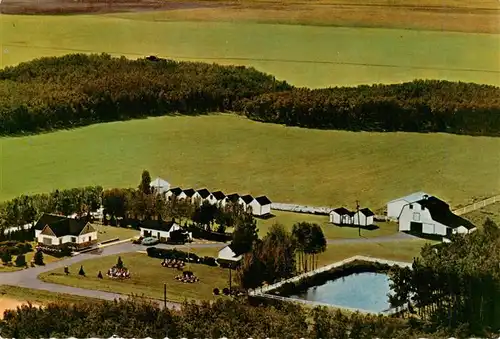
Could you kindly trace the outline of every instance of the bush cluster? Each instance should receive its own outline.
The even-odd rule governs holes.
[[[31,252],[33,249],[31,244],[27,242],[20,242],[12,240],[8,241],[6,241],[0,242],[0,253],[8,252],[11,255],[22,255],[26,253]]]
[[[172,114],[194,115],[215,112],[234,111],[260,121],[312,128],[377,131],[443,132],[476,135],[500,135],[500,87],[459,82],[420,80],[399,84],[317,89],[297,88],[251,68],[147,58],[136,60],[99,55],[72,54],[61,57],[42,58],[0,70],[0,135],[18,134],[86,125],[93,123]]]
[[[205,256],[201,257],[193,253],[189,253],[181,251],[174,249],[165,249],[153,247],[148,247],[147,252],[148,256],[156,258],[165,259],[175,259],[192,262],[196,263],[203,264],[210,266],[217,266],[216,259],[212,257]]]

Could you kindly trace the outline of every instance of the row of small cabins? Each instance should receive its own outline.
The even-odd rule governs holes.
[[[252,214],[258,216],[265,216],[271,214],[271,201],[265,196],[260,196],[255,198],[249,194],[241,196],[236,193],[226,195],[221,191],[211,192],[205,188],[197,190],[191,189],[182,189],[178,187],[167,190],[165,194],[168,200],[175,196],[178,199],[187,199],[194,203],[195,201],[206,202],[216,205],[225,206],[228,202],[237,203],[243,206],[246,210],[251,209]]]
[[[340,207],[335,209],[331,211],[329,215],[331,223],[338,225],[345,225],[366,226],[370,226],[374,224],[374,218],[375,214],[371,210],[367,208],[363,208],[356,212],[350,211],[344,207]]]

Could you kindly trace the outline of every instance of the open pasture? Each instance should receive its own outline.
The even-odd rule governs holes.
[[[13,65],[39,57],[81,52],[86,53],[106,53],[134,58],[147,56],[152,54],[172,59],[246,65],[271,74],[296,86],[321,87],[409,81],[419,78],[474,82],[500,85],[500,36],[496,34],[480,34],[399,29],[263,24],[248,22],[224,22],[163,20],[161,15],[170,15],[162,12],[100,15],[57,16],[29,16],[3,15],[0,22],[1,66]]]
[[[452,206],[463,205],[475,198],[487,197],[500,193],[500,160],[498,156],[500,138],[460,136],[447,134],[379,133],[313,130],[254,122],[238,116],[216,114],[198,117],[166,117],[101,124],[77,129],[23,137],[0,138],[0,201],[20,195],[88,185],[101,185],[105,187],[137,187],[142,170],[148,169],[153,177],[160,176],[177,186],[221,190],[225,192],[258,195],[264,194],[276,202],[323,206],[354,208],[356,199],[362,205],[375,210],[385,206],[386,202],[415,191],[423,190],[450,202]]]

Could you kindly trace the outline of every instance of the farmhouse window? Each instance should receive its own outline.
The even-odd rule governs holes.
[[[76,243],[77,239],[76,237],[71,237],[71,242]]]
[[[43,244],[48,245],[52,245],[52,239],[50,238],[44,237],[43,240]]]
[[[413,220],[416,221],[420,221],[420,213],[413,213]]]
[[[89,243],[92,239],[92,238],[91,235],[88,239]]]

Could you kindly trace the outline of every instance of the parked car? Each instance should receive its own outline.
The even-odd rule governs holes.
[[[151,246],[159,243],[159,240],[157,238],[151,237],[147,237],[142,240],[141,244],[147,246]]]

